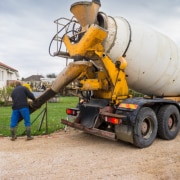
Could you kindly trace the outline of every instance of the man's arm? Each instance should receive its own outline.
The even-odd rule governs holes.
[[[31,92],[26,88],[25,87],[27,97],[32,100],[35,100],[35,97],[33,93]]]

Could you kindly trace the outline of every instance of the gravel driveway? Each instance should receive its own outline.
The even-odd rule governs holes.
[[[33,141],[25,141],[25,137],[20,137],[14,142],[10,141],[9,137],[0,137],[0,180],[10,180],[8,179],[17,180],[48,180],[53,179],[80,180],[84,179],[89,180],[96,179],[111,180],[115,179],[126,180],[176,180],[180,179],[180,133],[173,141],[166,141],[157,138],[153,144],[149,147],[144,149],[139,149],[129,144],[121,142],[115,142],[95,136],[70,128],[69,127],[67,132],[61,131],[54,133],[49,136],[37,136]]]

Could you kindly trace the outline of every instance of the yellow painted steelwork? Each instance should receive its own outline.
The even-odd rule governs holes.
[[[79,82],[84,85],[83,86],[81,89],[82,90],[100,90],[105,88],[106,90],[107,88],[107,84],[108,86],[107,82],[107,80],[105,84],[103,84],[103,81],[99,81],[98,79],[85,79],[87,80],[83,80]]]
[[[66,35],[65,35],[63,40],[69,53],[71,57],[75,57],[79,56],[84,57],[93,58],[93,57],[95,54],[95,50],[100,52],[102,51],[103,53],[104,49],[102,45],[102,41],[107,37],[107,31],[96,25],[91,25],[87,32],[84,35],[79,42],[75,44],[71,44],[69,37]]]
[[[125,57],[124,59],[121,55],[121,57],[118,57],[120,58],[116,61],[120,63],[120,69],[123,70],[127,67],[127,61],[125,59]]]
[[[128,91],[128,87],[124,70],[127,65],[127,64],[126,60],[122,57],[117,61],[117,65],[113,63],[113,62],[108,56],[101,52],[96,52],[102,61],[108,77],[110,81],[112,89],[113,89],[112,96],[112,102],[116,103],[117,104],[122,100],[128,97],[129,95]]]
[[[122,57],[119,57],[115,63],[105,54],[103,45],[102,44],[103,40],[107,37],[108,32],[97,25],[91,25],[79,42],[75,44],[72,44],[68,36],[66,35],[63,40],[69,53],[71,57],[80,57],[80,60],[84,58],[88,58],[92,60],[98,60],[102,61],[103,69],[94,72],[94,77],[89,75],[91,73],[83,70],[80,66],[79,70],[83,73],[79,73],[79,77],[76,78],[79,80],[79,88],[81,91],[88,90],[93,90],[94,98],[99,98],[110,99],[112,103],[118,104],[125,98],[129,97],[128,87],[124,70],[126,68],[127,64],[126,60]],[[92,68],[89,69],[93,70],[93,66]],[[72,67],[74,70],[73,66]]]
[[[82,84],[81,90],[95,90],[95,91],[99,90],[103,90],[108,91],[109,89],[109,84],[106,77],[105,73],[103,71],[99,71],[98,73],[97,71],[96,78],[97,79],[86,79],[80,80],[80,84]]]

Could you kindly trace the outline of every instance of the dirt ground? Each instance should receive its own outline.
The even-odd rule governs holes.
[[[168,141],[157,139],[155,141],[150,147],[143,149],[139,149],[129,144],[121,142],[116,142],[105,139],[76,130],[69,128],[67,132],[61,131],[52,134],[48,136],[37,136],[31,141],[25,141],[25,137],[20,137],[14,142],[10,141],[10,137],[0,137],[0,180],[10,180],[8,179],[17,180],[44,180],[55,179],[78,180],[83,179],[90,180],[94,179],[113,180],[113,179],[128,180],[176,180],[180,179],[180,133],[173,141]]]

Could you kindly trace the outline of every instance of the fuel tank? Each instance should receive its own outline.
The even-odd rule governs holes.
[[[180,68],[180,48],[169,38],[161,33],[143,25],[131,22],[122,17],[112,17],[108,16],[101,12],[99,12],[97,16],[98,25],[108,30],[108,36],[103,44],[106,52],[109,56],[114,62],[121,56],[125,57],[127,64],[125,71],[127,77],[127,81],[129,88],[137,91],[147,95],[162,96],[180,96],[180,74],[179,76]]]

